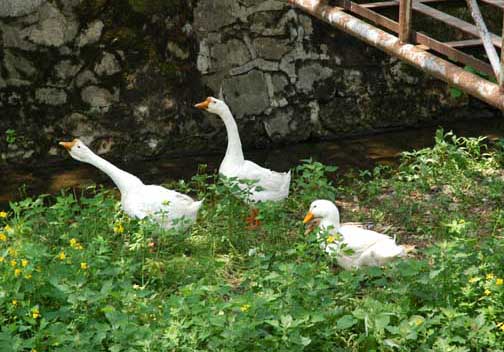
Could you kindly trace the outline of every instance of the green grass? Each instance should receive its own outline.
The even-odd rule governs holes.
[[[435,147],[404,154],[399,168],[378,167],[341,176],[336,185],[328,181],[327,174],[336,170],[309,160],[294,171],[291,198],[281,203],[260,205],[261,228],[247,229],[248,207],[231,193],[225,184],[203,171],[188,182],[180,182],[171,186],[206,199],[196,224],[188,233],[165,232],[147,221],[131,220],[121,213],[113,192],[100,189],[88,189],[77,195],[70,193],[24,200],[11,205],[12,210],[0,221],[0,299],[0,351],[411,351],[502,351],[504,344],[504,291],[504,258],[502,194],[504,189],[503,154],[499,145],[489,151],[482,139],[463,139],[438,131]],[[416,256],[385,267],[343,272],[320,250],[313,234],[306,234],[301,221],[311,201],[319,197],[340,201],[343,221],[373,221],[376,229],[395,235],[400,243],[414,243],[419,248]]]

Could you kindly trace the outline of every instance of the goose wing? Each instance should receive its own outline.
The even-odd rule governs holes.
[[[277,200],[282,199],[288,196],[291,176],[290,171],[286,173],[278,172],[262,167],[251,161],[246,160],[238,172],[236,176],[239,179],[256,180],[255,186],[261,187],[261,191],[254,192],[253,197],[255,201],[266,200]]]
[[[374,246],[381,243],[387,243],[391,241],[394,242],[392,238],[387,235],[383,234],[373,231],[365,229],[352,225],[344,225],[340,227],[339,232],[343,237],[343,242],[347,244],[347,246],[357,253],[361,253]]]

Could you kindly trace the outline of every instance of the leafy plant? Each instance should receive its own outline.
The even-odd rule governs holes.
[[[439,130],[433,147],[404,154],[398,168],[378,167],[368,172],[353,172],[347,176],[340,175],[337,186],[327,177],[337,170],[308,160],[294,171],[290,198],[283,202],[258,204],[260,227],[250,228],[246,221],[251,209],[239,195],[247,195],[247,189],[235,188],[203,168],[190,181],[175,183],[176,188],[206,198],[197,222],[188,232],[164,231],[147,220],[137,221],[122,214],[114,192],[96,188],[26,199],[11,204],[8,211],[0,212],[0,350],[7,351],[313,351],[500,351],[504,343],[504,258],[501,161],[502,148],[489,149],[482,138],[464,139]],[[383,226],[402,243],[416,243],[417,257],[403,259],[382,268],[342,271],[324,254],[315,235],[306,235],[301,219],[309,204],[315,198],[337,199],[343,203],[342,212],[347,220],[373,219],[378,230]]]
[[[10,144],[14,144],[16,141],[16,131],[13,129],[7,129],[5,132],[6,138],[5,138],[7,143]]]

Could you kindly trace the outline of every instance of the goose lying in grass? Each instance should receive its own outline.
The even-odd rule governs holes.
[[[59,144],[67,149],[71,157],[79,161],[91,164],[107,174],[119,189],[121,196],[121,206],[125,213],[134,218],[142,219],[147,217],[153,220],[166,229],[175,227],[180,228],[184,228],[193,223],[196,219],[198,211],[202,205],[202,201],[195,201],[190,197],[184,194],[156,185],[146,185],[137,177],[118,168],[109,162],[92,152],[80,139],[75,139],[71,142],[60,142]]]
[[[251,161],[245,159],[243,154],[241,142],[237,125],[227,104],[223,101],[209,96],[205,101],[195,105],[196,108],[216,114],[222,119],[226,128],[228,140],[226,153],[219,169],[219,173],[229,178],[235,178],[239,180],[248,180],[255,181],[248,198],[249,202],[268,201],[278,201],[288,197],[291,177],[290,171],[287,173],[276,172],[262,167]],[[247,185],[240,185],[240,188],[245,189]]]
[[[335,204],[327,200],[317,200],[312,202],[309,211],[305,217],[303,222],[306,224],[316,220],[320,221],[317,232],[317,237],[320,239],[322,233],[326,233],[328,236],[321,246],[328,254],[333,254],[337,253],[337,262],[343,268],[348,270],[365,266],[381,266],[395,258],[405,256],[407,251],[405,247],[396,244],[394,239],[386,235],[352,225],[340,225],[339,212]]]

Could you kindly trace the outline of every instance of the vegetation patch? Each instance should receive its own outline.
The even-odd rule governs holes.
[[[79,194],[64,192],[57,196],[42,196],[12,203],[10,212],[0,212],[0,351],[269,351],[500,351],[504,343],[504,257],[502,196],[504,183],[502,147],[487,150],[483,139],[464,139],[438,131],[435,147],[404,154],[398,168],[382,167],[349,173],[334,184],[326,176],[335,169],[310,160],[295,169],[290,198],[283,202],[259,204],[260,227],[251,229],[246,223],[250,209],[229,191],[229,186],[204,170],[187,182],[179,182],[171,186],[206,200],[197,223],[188,233],[164,232],[147,221],[131,220],[122,213],[113,192],[92,188]],[[371,221],[376,229],[396,236],[399,243],[417,243],[417,255],[384,267],[342,272],[320,249],[314,234],[306,231],[301,220],[311,201],[318,198],[336,199],[341,209],[343,221]]]

